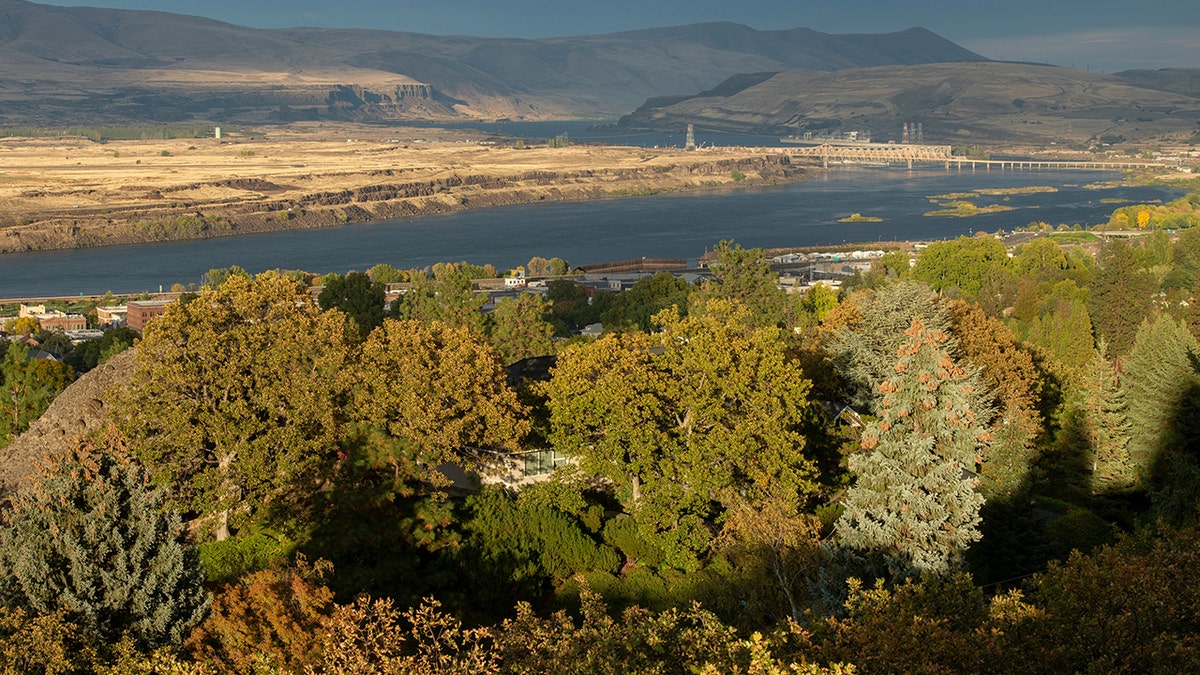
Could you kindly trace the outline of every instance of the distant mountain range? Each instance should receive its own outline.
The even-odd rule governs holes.
[[[691,96],[653,99],[620,121],[622,125],[643,128],[678,129],[690,122],[705,128],[737,132],[824,137],[855,131],[879,141],[901,141],[904,123],[919,124],[927,141],[946,144],[983,143],[1116,142],[1153,139],[1194,140],[1200,132],[1200,70],[1132,71],[1114,76],[1045,65],[992,62],[972,62],[854,68],[831,72],[804,70],[737,76],[710,90]]]
[[[804,69],[818,71],[945,62],[978,62],[986,59],[922,28],[877,35],[829,35],[806,29],[760,31],[732,23],[715,23],[592,36],[533,40],[438,36],[371,30],[300,28],[277,30],[252,29],[196,17],[159,12],[50,6],[15,0],[0,0],[0,121],[6,124],[42,124],[211,121],[231,123],[297,119],[610,118],[636,108],[649,98],[707,90],[736,74]]]

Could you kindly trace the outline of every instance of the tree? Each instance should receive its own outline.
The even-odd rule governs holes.
[[[695,293],[696,300],[700,302],[709,299],[722,299],[735,302],[748,308],[756,325],[773,326],[791,326],[796,309],[786,293],[778,287],[778,274],[772,271],[762,249],[744,249],[733,241],[723,240],[712,248],[716,258],[708,264],[714,279],[702,283]]]
[[[489,333],[489,341],[500,354],[505,364],[510,364],[525,358],[548,355],[552,353],[551,339],[554,334],[554,327],[547,319],[551,307],[539,296],[531,294],[523,294],[516,298],[503,299],[498,303],[491,317],[492,321]]]
[[[676,307],[686,313],[690,284],[685,280],[679,279],[668,272],[660,272],[653,276],[642,278],[629,289],[616,295],[600,319],[606,328],[627,328],[653,332],[656,327],[652,322],[652,317],[665,308]]]
[[[204,516],[216,516],[217,539],[228,537],[231,517],[235,526],[265,516],[269,501],[309,500],[319,477],[335,459],[343,422],[349,343],[344,315],[339,312],[319,312],[306,290],[281,277],[267,276],[254,282],[236,275],[215,289],[206,289],[190,303],[173,305],[147,328],[137,353],[137,365],[130,382],[113,396],[113,417],[130,438],[133,451],[153,471],[157,481],[170,484],[176,502]]]
[[[978,237],[960,237],[954,240],[931,243],[921,254],[912,270],[912,278],[928,283],[933,290],[948,293],[953,292],[965,299],[975,299],[990,276],[1003,272],[1008,259],[1006,250],[1002,242],[991,236]]]
[[[587,290],[572,280],[552,280],[548,282],[546,298],[550,301],[552,317],[570,327],[580,328],[600,321],[598,308],[592,306]]]
[[[840,305],[837,312],[847,317],[843,325],[836,328],[830,337],[828,347],[838,372],[849,384],[846,395],[854,405],[873,410],[880,398],[879,385],[891,375],[897,351],[906,341],[905,331],[916,317],[929,329],[947,331],[951,325],[947,305],[923,283],[899,282],[875,290],[856,293]]]
[[[1016,253],[1010,262],[1010,267],[1014,273],[1023,276],[1031,276],[1052,279],[1067,268],[1067,260],[1062,248],[1052,239],[1044,237],[1038,237],[1017,248]]]
[[[482,268],[461,264],[439,264],[434,266],[434,277],[418,276],[413,279],[410,288],[392,303],[391,312],[392,317],[403,320],[410,319],[427,323],[438,321],[451,325],[468,327],[480,334],[484,333],[484,317],[481,311],[487,300],[487,295],[474,293],[472,279],[486,276]]]
[[[0,581],[5,604],[45,615],[63,612],[66,618],[88,634],[110,644],[127,635],[145,649],[181,643],[187,631],[204,617],[209,603],[197,554],[187,545],[180,515],[164,509],[165,495],[162,489],[151,489],[146,472],[127,455],[121,439],[110,435],[97,444],[83,443],[52,459],[38,474],[34,484],[18,494],[4,513],[5,527],[0,530]]]
[[[56,395],[64,389],[74,377],[70,366],[49,360],[45,361],[29,358],[28,347],[18,342],[0,346],[0,422],[0,448],[21,433],[46,410]]]
[[[211,289],[215,289],[221,286],[229,279],[235,277],[239,277],[247,281],[252,279],[252,275],[248,272],[239,266],[235,265],[226,268],[214,268],[209,270],[204,276],[202,282],[202,286],[206,286]]]
[[[1049,354],[1054,365],[1053,369],[1060,378],[1069,382],[1074,382],[1086,366],[1094,347],[1093,326],[1086,299],[1086,293],[1071,280],[1064,280],[1054,285],[1041,302],[1037,313],[1033,317],[1026,330],[1026,339],[1031,343],[1044,349]]]
[[[1087,416],[1087,437],[1091,458],[1091,483],[1093,493],[1123,492],[1133,487],[1137,481],[1137,471],[1129,452],[1130,430],[1124,391],[1120,386],[1117,373],[1107,356],[1106,344],[1101,340],[1082,378],[1083,390],[1083,410]]]
[[[294,672],[317,661],[323,625],[334,611],[333,594],[322,582],[332,571],[331,565],[323,561],[309,563],[299,554],[293,564],[274,563],[270,569],[258,571],[220,589],[213,602],[211,615],[188,636],[184,648],[194,658],[217,666],[224,672]]]
[[[353,403],[357,418],[401,441],[420,462],[430,465],[457,462],[474,468],[480,459],[474,452],[481,449],[515,450],[529,429],[524,407],[518,402],[514,391],[507,386],[504,366],[498,354],[468,329],[436,322],[426,325],[419,322],[388,319],[363,345]]]
[[[1151,313],[1154,293],[1157,287],[1152,277],[1139,268],[1135,253],[1123,239],[1115,238],[1102,248],[1098,257],[1100,268],[1091,284],[1088,308],[1097,335],[1104,337],[1115,356],[1123,356],[1129,353],[1140,325]]]
[[[365,273],[351,272],[345,276],[337,275],[326,278],[324,287],[318,297],[318,304],[322,310],[339,309],[354,323],[357,333],[363,338],[384,321],[385,292],[383,283],[372,281]]]
[[[791,359],[777,327],[756,327],[747,309],[726,300],[712,300],[684,318],[671,308],[654,317],[664,330],[653,342],[640,334],[609,336],[564,352],[544,390],[550,415],[550,440],[558,450],[578,459],[583,470],[612,480],[618,497],[638,522],[645,537],[656,539],[674,566],[695,565],[695,556],[711,538],[706,522],[715,515],[714,506],[726,508],[774,499],[794,506],[814,489],[815,463],[803,450],[805,439],[800,430],[810,413],[807,397],[809,383]]]
[[[894,579],[924,574],[947,575],[959,569],[965,549],[980,537],[978,527],[983,499],[975,490],[974,467],[990,435],[970,406],[972,380],[945,350],[946,333],[926,328],[920,319],[913,319],[890,378],[880,387],[884,394],[878,420],[868,423],[862,435],[862,452],[851,456],[849,468],[856,481],[847,493],[844,512],[836,524],[839,545],[881,559]]]
[[[1044,375],[1037,367],[1033,355],[1027,346],[1019,342],[1010,329],[998,320],[987,316],[978,305],[954,300],[950,305],[952,322],[952,333],[957,341],[963,362],[979,369],[979,373],[993,399],[988,402],[999,412],[993,420],[979,420],[991,423],[993,441],[982,454],[981,472],[981,488],[985,494],[1011,495],[1025,483],[1037,457],[1037,441],[1045,429],[1040,411]]]
[[[19,317],[5,322],[5,328],[6,332],[16,335],[28,336],[36,334],[41,331],[40,323],[35,317]]]
[[[1131,428],[1129,453],[1137,472],[1140,484],[1144,486],[1156,462],[1164,451],[1188,439],[1181,434],[1177,425],[1185,396],[1198,381],[1195,359],[1200,352],[1200,345],[1184,324],[1162,313],[1153,322],[1147,321],[1139,328],[1125,367],[1123,385]]]

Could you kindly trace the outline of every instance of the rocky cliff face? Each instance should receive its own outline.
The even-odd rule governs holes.
[[[101,366],[83,375],[58,396],[47,410],[28,430],[0,452],[0,500],[13,494],[31,478],[37,465],[46,457],[70,447],[87,434],[102,428],[105,417],[104,393],[110,388],[125,382],[132,371],[137,348],[131,348],[117,355]]]

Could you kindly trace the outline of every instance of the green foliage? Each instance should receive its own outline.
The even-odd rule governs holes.
[[[1104,246],[1099,255],[1099,269],[1090,288],[1088,308],[1097,335],[1104,337],[1115,356],[1125,356],[1132,347],[1135,334],[1141,322],[1150,315],[1156,285],[1151,277],[1139,268],[1134,251],[1122,239],[1115,239]]]
[[[669,309],[654,318],[664,329],[654,342],[641,334],[607,335],[593,343],[570,349],[559,358],[552,381],[543,388],[550,412],[550,439],[557,449],[578,459],[584,471],[611,479],[617,495],[642,528],[643,536],[654,538],[672,566],[691,567],[712,536],[705,523],[715,515],[714,507],[758,502],[773,497],[792,504],[814,489],[815,462],[803,452],[804,438],[800,430],[808,413],[808,381],[798,375],[777,328],[756,327],[748,311],[727,301],[712,300],[685,318]],[[651,349],[656,341],[662,353]]]
[[[551,340],[555,332],[553,324],[548,320],[550,307],[542,297],[534,294],[523,294],[518,297],[502,299],[496,306],[492,314],[488,338],[490,343],[499,353],[507,365],[526,358],[550,355],[553,351]]]
[[[384,263],[380,263],[373,266],[368,270],[367,274],[373,282],[385,284],[395,283],[409,281],[410,277],[410,273],[404,270],[399,270],[388,264]]]
[[[657,328],[652,322],[652,317],[662,310],[673,306],[685,314],[688,304],[688,295],[691,287],[685,280],[679,279],[668,272],[660,272],[654,276],[642,278],[627,290],[616,295],[599,318],[606,328],[626,328],[652,332]]]
[[[967,300],[976,298],[989,277],[1003,273],[1008,257],[1003,243],[991,236],[978,237],[960,237],[954,240],[931,243],[921,254],[912,270],[912,278],[928,283],[933,290],[950,294],[956,294]]]
[[[215,288],[206,288],[193,302],[171,305],[165,314],[148,325],[138,350],[136,370],[127,386],[111,393],[114,420],[130,436],[132,448],[162,484],[169,484],[176,502],[206,517],[216,516],[217,538],[225,538],[231,517],[235,525],[261,518],[268,506],[312,499],[312,484],[327,467],[336,447],[344,418],[343,397],[346,390],[349,341],[343,315],[318,311],[305,289],[282,277],[267,275],[253,282],[237,274]]]
[[[136,331],[127,327],[119,327],[105,331],[104,337],[83,342],[75,346],[70,355],[67,362],[79,373],[86,372],[102,364],[112,357],[133,345],[138,336]]]
[[[713,280],[704,282],[693,293],[694,304],[701,304],[708,299],[721,299],[731,301],[748,309],[755,325],[789,327],[793,324],[797,309],[785,292],[778,287],[778,274],[772,271],[762,249],[744,249],[733,241],[723,240],[713,247],[714,259],[708,265],[713,274]]]
[[[488,490],[467,499],[466,507],[469,515],[465,522],[465,538],[458,554],[479,586],[478,594],[504,593],[509,602],[490,602],[492,607],[503,607],[522,598],[538,597],[578,573],[593,571],[615,572],[619,561],[614,549],[599,545],[581,529],[578,519],[544,505],[518,501],[499,491]]]
[[[211,583],[229,583],[249,574],[267,569],[273,561],[290,555],[296,544],[280,535],[260,530],[239,533],[236,538],[202,543],[198,546],[199,558],[207,580]]]
[[[190,214],[175,217],[144,221],[137,223],[135,227],[153,241],[169,241],[183,239],[198,238],[214,232],[231,232],[235,227],[232,223],[217,216],[207,216],[200,214]]]
[[[472,279],[495,277],[494,270],[463,263],[451,264],[440,264],[433,266],[432,277],[418,276],[412,280],[412,286],[391,305],[391,317],[403,320],[409,319],[427,323],[439,321],[449,325],[467,327],[479,333],[484,334],[484,319],[481,310],[487,299],[487,295],[474,293]]]
[[[229,279],[233,277],[239,277],[248,281],[252,279],[252,275],[249,272],[236,265],[226,268],[214,268],[209,270],[204,276],[202,282],[202,286],[206,286],[212,289],[217,289]]]
[[[175,512],[164,512],[165,493],[150,488],[146,473],[125,454],[120,441],[109,436],[100,446],[80,445],[53,459],[39,474],[34,484],[18,494],[4,514],[5,526],[0,532],[0,575],[4,604],[46,615],[61,612],[85,634],[109,643],[129,635],[142,649],[181,643],[188,630],[202,619],[210,604],[196,552],[185,544],[181,517]]]
[[[979,511],[984,499],[976,492],[973,472],[979,453],[990,437],[982,423],[987,415],[971,408],[971,376],[956,364],[944,347],[947,337],[943,331],[926,329],[919,319],[914,319],[893,370],[894,374],[880,388],[884,393],[878,420],[870,422],[862,434],[862,453],[850,456],[850,469],[856,480],[846,496],[846,510],[836,523],[839,545],[882,559],[893,579],[927,574],[948,575],[960,567],[965,549],[978,538]]]
[[[70,383],[74,374],[70,366],[53,361],[45,361],[29,358],[29,348],[23,343],[16,342],[0,345],[0,431],[0,447],[4,446],[21,433],[48,408],[53,399]]]
[[[591,299],[585,289],[571,280],[553,280],[547,283],[547,298],[551,304],[551,313],[554,318],[570,327],[580,329],[587,325],[598,322],[600,318],[598,308],[591,304]]]
[[[346,276],[332,275],[324,279],[324,286],[316,301],[322,310],[338,309],[343,312],[352,323],[359,336],[363,338],[383,322],[385,303],[385,291],[382,283],[372,281],[368,275],[358,272],[350,272]]]
[[[1199,379],[1195,360],[1200,351],[1200,345],[1183,324],[1165,314],[1157,317],[1153,322],[1147,321],[1138,329],[1133,348],[1126,362],[1123,386],[1128,407],[1128,416],[1131,427],[1131,438],[1128,451],[1143,487],[1163,453],[1191,440],[1179,427],[1185,399]]]

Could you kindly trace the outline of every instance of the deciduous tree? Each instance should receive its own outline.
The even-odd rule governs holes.
[[[137,355],[137,367],[128,385],[115,394],[114,417],[130,438],[134,450],[161,482],[169,484],[178,503],[205,516],[217,516],[217,537],[227,537],[230,517],[235,525],[263,516],[270,501],[310,498],[320,476],[335,459],[343,422],[349,346],[345,317],[339,312],[320,312],[304,289],[281,277],[269,276],[252,282],[238,275],[187,303],[170,306],[166,313],[148,326]]]

